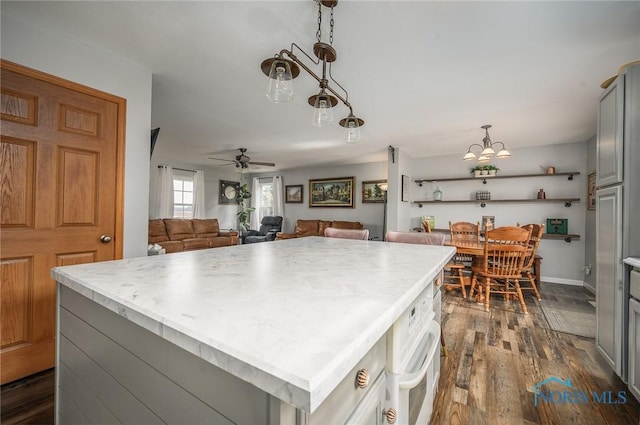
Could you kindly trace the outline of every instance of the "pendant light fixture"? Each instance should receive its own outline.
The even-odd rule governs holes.
[[[291,101],[294,96],[293,80],[300,74],[300,67],[318,81],[320,89],[318,93],[308,98],[308,103],[314,108],[313,125],[322,126],[333,122],[333,109],[339,101],[349,108],[349,116],[339,121],[339,125],[345,128],[344,141],[348,143],[353,143],[361,140],[360,129],[364,124],[364,120],[353,115],[353,109],[348,100],[348,92],[331,76],[331,64],[337,59],[337,51],[332,47],[334,23],[333,12],[338,0],[314,0],[318,6],[318,26],[316,34],[316,42],[313,47],[314,59],[296,44],[292,43],[290,49],[284,49],[273,57],[262,61],[261,68],[263,73],[269,77],[267,92],[267,97],[275,103],[283,103]],[[330,27],[329,44],[322,41],[322,7],[330,8]],[[294,54],[294,47],[303,54],[315,65],[322,66],[321,76],[317,74]],[[340,92],[336,91],[330,82],[339,88]]]
[[[511,156],[510,152],[506,148],[502,142],[492,142],[488,133],[488,129],[492,127],[491,125],[484,125],[480,127],[485,130],[485,136],[483,139],[483,144],[473,144],[469,146],[468,150],[463,159],[466,160],[472,160],[477,158],[477,162],[488,162],[492,157],[499,158],[506,158]],[[471,150],[475,147],[479,147],[481,151],[478,157]],[[501,146],[497,154],[494,148],[497,144]]]

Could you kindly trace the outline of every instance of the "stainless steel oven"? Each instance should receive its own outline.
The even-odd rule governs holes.
[[[387,383],[391,406],[397,406],[397,425],[412,425],[428,423],[432,411],[439,374],[440,358],[440,326],[438,322],[440,305],[440,289],[432,282],[396,322],[390,335],[394,342],[388,346],[393,347],[389,357]]]

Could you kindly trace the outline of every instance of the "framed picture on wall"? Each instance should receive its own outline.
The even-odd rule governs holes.
[[[482,232],[486,232],[488,230],[492,230],[495,226],[495,216],[482,216],[482,223],[481,228]]]
[[[309,207],[355,207],[354,200],[354,177],[337,178],[309,180]]]
[[[373,181],[362,181],[362,203],[381,203],[385,202],[386,197],[387,185],[387,180],[377,180]]]
[[[594,172],[588,175],[587,184],[587,210],[596,210],[596,173]]]
[[[409,200],[409,191],[410,177],[406,175],[402,175],[401,184],[401,201],[404,202],[408,202]]]
[[[303,185],[285,185],[285,203],[303,203]]]

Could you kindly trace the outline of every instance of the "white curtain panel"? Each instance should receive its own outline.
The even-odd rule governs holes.
[[[153,201],[150,210],[150,218],[169,218],[173,217],[173,206],[174,202],[173,187],[173,170],[171,166],[165,166],[163,165],[158,167],[158,170],[155,188],[152,192]]]
[[[200,219],[205,218],[205,190],[204,171],[198,170],[194,172],[194,218]]]
[[[282,176],[274,176],[272,185],[273,191],[273,200],[274,216],[284,216],[284,196],[283,181]]]
[[[254,177],[252,180],[252,188],[251,205],[255,210],[251,212],[250,221],[250,229],[259,229],[261,217],[259,216],[260,212],[260,183],[258,177]]]

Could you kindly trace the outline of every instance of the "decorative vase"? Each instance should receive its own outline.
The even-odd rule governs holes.
[[[435,192],[434,190],[433,195],[433,200],[436,201],[441,201],[442,199],[442,193],[437,185]]]
[[[497,171],[498,170],[488,170],[489,175],[495,176]]]
[[[481,175],[488,175],[489,171],[488,173],[488,170],[481,170]]]
[[[474,177],[479,177],[481,174],[481,170],[474,170]]]

